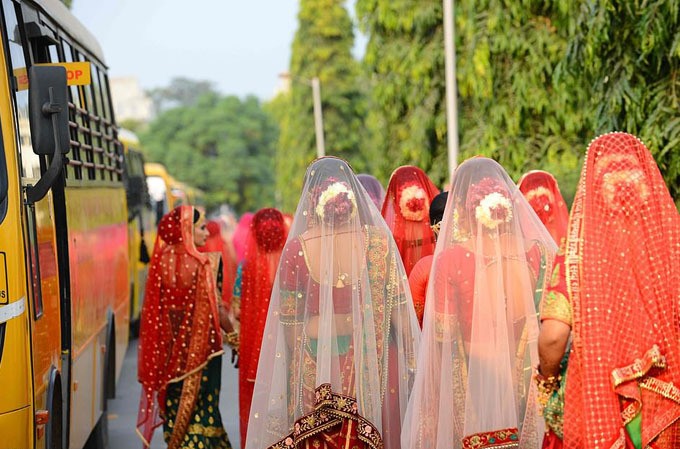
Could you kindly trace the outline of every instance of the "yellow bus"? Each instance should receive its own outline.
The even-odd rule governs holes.
[[[144,164],[144,168],[147,178],[148,189],[156,216],[156,225],[164,214],[176,207],[183,204],[200,205],[204,205],[204,192],[201,190],[188,185],[177,180],[169,174],[166,168],[163,164],[152,162],[148,162]]]
[[[155,224],[157,227],[160,218],[175,206],[175,198],[171,191],[174,181],[167,171],[164,165],[158,163],[146,162],[144,168],[147,178],[148,189],[155,216]]]
[[[0,132],[0,380],[0,448],[82,448],[88,441],[101,444],[106,436],[106,399],[113,396],[128,340],[129,323],[127,206],[124,185],[124,158],[112,110],[108,77],[102,51],[95,39],[58,0],[0,0]],[[70,63],[64,67],[46,66],[57,63]]]
[[[118,134],[124,149],[126,169],[125,178],[125,184],[128,209],[128,241],[130,280],[130,326],[131,336],[136,337],[138,333],[140,316],[148,270],[148,265],[155,241],[156,231],[155,218],[147,185],[143,154],[138,150],[140,143],[136,135],[127,129],[120,129]]]

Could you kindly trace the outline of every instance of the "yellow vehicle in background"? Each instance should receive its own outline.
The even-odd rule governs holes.
[[[124,182],[124,156],[113,114],[106,63],[98,43],[59,0],[0,0],[2,20],[0,54],[0,375],[0,448],[82,448],[89,439],[92,446],[104,446],[107,431],[106,400],[114,395],[129,336],[128,214]]]
[[[148,190],[155,218],[154,223],[156,227],[162,216],[175,207],[176,203],[175,195],[171,191],[175,181],[168,173],[164,165],[158,163],[146,162],[144,168],[147,178],[147,182]]]
[[[156,218],[156,226],[162,216],[177,206],[185,204],[196,205],[204,205],[204,193],[199,189],[187,185],[173,178],[168,172],[165,166],[159,163],[147,162],[144,167],[147,177],[148,190]]]
[[[154,245],[156,234],[155,216],[148,190],[144,165],[144,157],[138,149],[140,143],[136,135],[127,129],[119,129],[119,138],[123,144],[126,166],[125,184],[128,209],[128,240],[130,279],[130,330],[132,338],[138,336],[140,316],[151,253]]]

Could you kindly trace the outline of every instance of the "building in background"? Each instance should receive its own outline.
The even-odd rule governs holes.
[[[132,121],[145,124],[151,121],[154,117],[155,113],[152,100],[141,87],[137,78],[131,76],[127,77],[110,78],[110,80],[114,112],[118,123],[123,123],[127,121]]]

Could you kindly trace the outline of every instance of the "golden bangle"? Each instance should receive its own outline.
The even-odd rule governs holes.
[[[537,399],[541,412],[548,402],[553,393],[560,388],[561,375],[546,377],[540,373],[540,369],[537,367],[534,377],[537,387]]]
[[[225,334],[225,340],[226,344],[227,344],[234,349],[238,350],[239,348],[240,342],[239,333],[236,331],[232,331],[230,332]]]

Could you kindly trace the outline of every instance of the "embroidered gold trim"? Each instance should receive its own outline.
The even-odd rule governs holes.
[[[665,357],[661,354],[658,346],[654,345],[651,349],[649,349],[641,359],[637,359],[631,364],[627,366],[613,370],[611,374],[612,378],[612,386],[615,388],[623,383],[644,377],[652,368],[665,369],[666,365]]]
[[[672,383],[665,382],[661,380],[655,378],[649,377],[645,377],[640,383],[641,387],[658,394],[677,403],[680,403],[680,389]]]
[[[192,424],[188,427],[187,432],[189,434],[195,434],[204,436],[208,438],[213,438],[220,437],[226,433],[225,429],[221,427],[209,426],[205,426],[201,424]]]
[[[351,397],[333,393],[330,384],[323,384],[315,389],[316,402],[314,411],[299,418],[294,424],[293,432],[272,445],[267,449],[290,449],[297,448],[303,441],[328,429],[338,425],[345,419],[354,421],[357,425],[357,437],[372,449],[384,449],[382,437],[374,425],[358,414],[358,407],[355,399]]]

